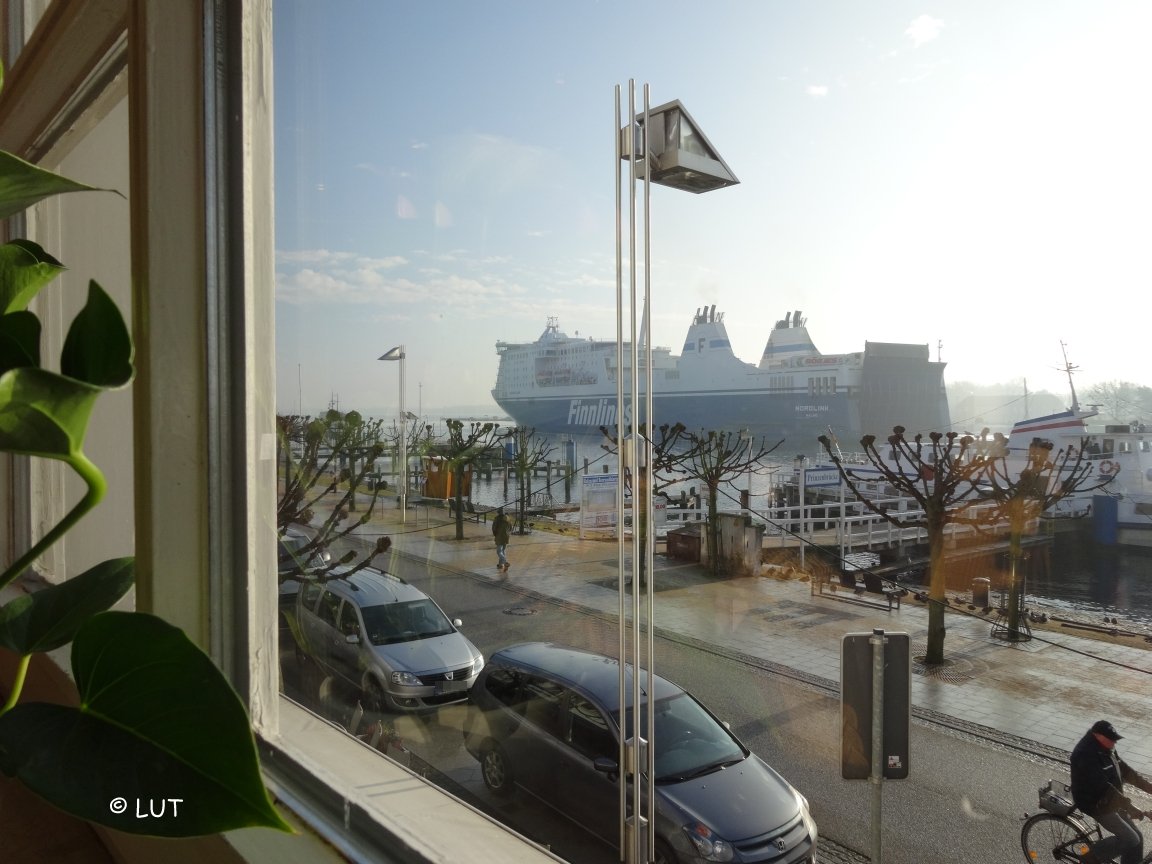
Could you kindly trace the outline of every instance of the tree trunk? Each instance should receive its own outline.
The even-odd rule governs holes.
[[[1019,572],[1019,564],[1021,560],[1021,541],[1024,520],[1023,501],[1011,501],[1009,507],[1010,529],[1010,560],[1008,614],[1008,640],[1013,641],[1020,641],[1020,617],[1022,609],[1022,584]]]
[[[465,468],[461,467],[453,470],[455,506],[455,540],[464,540],[463,494],[462,493]]]
[[[718,511],[718,490],[716,485],[708,483],[708,506],[707,525],[709,557],[709,572],[713,578],[718,578],[720,574],[720,561]]]
[[[942,664],[944,660],[946,579],[944,547],[944,521],[940,517],[929,514],[927,525],[930,551],[929,614],[927,645],[925,664]]]
[[[530,480],[526,480],[527,472],[523,464],[518,464],[517,469],[518,495],[518,504],[517,511],[518,517],[517,534],[523,536],[526,532],[525,528],[526,522],[527,499],[530,493]]]

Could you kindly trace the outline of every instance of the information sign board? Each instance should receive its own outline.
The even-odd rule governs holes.
[[[804,469],[804,485],[809,488],[816,487],[835,487],[841,485],[841,478],[838,468],[818,468]]]
[[[848,633],[842,637],[841,668],[841,765],[843,779],[867,779],[871,776],[873,712],[873,633]],[[911,663],[909,637],[907,633],[889,633],[880,631],[885,638],[883,672],[883,705],[882,776],[886,779],[905,779],[909,776]]]

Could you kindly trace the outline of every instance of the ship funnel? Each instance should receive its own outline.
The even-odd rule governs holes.
[[[709,314],[709,322],[715,322],[715,316],[716,304],[712,304]]]

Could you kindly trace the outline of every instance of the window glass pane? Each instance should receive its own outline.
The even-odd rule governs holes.
[[[337,615],[341,601],[339,597],[330,592],[325,592],[317,611],[318,616],[324,623],[335,626]]]
[[[568,741],[577,751],[590,758],[604,757],[616,759],[618,755],[618,742],[606,719],[595,705],[577,694],[572,694],[568,705],[569,719]]]
[[[322,678],[343,676],[345,706],[378,704],[410,753],[499,819],[504,785],[548,781],[544,752],[617,759],[619,619],[634,620],[633,598],[653,588],[654,648],[638,652],[671,689],[653,694],[656,774],[671,781],[756,755],[809,797],[849,848],[867,843],[839,815],[835,646],[878,607],[927,639],[928,543],[920,526],[897,527],[884,516],[914,519],[922,505],[879,469],[859,477],[864,504],[841,488],[833,459],[860,459],[869,439],[881,463],[905,458],[888,439],[896,425],[930,445],[932,432],[1008,434],[1016,420],[1059,413],[1071,395],[1051,327],[1037,326],[1037,284],[1053,298],[1082,297],[1085,284],[1140,285],[1152,278],[1140,238],[1148,236],[1152,129],[1139,105],[1152,60],[1137,35],[1152,26],[1152,7],[1127,1],[1103,11],[1089,3],[970,4],[945,12],[747,2],[640,4],[429,3],[275,0],[276,350],[280,527],[297,566],[361,610],[364,639],[340,671],[286,637],[282,646],[284,694],[321,713]],[[619,128],[630,109],[628,76],[678,117],[657,135],[666,152],[645,157],[655,180],[631,244],[628,200],[617,213],[617,145],[644,139]],[[1148,365],[1130,344],[1087,325],[1075,333],[1079,391]],[[637,419],[618,406],[616,388],[653,374],[652,465],[624,465],[612,436]],[[1103,418],[1093,446],[1119,460],[1147,452],[1102,428],[1152,415],[1135,385],[1121,417]],[[628,293],[631,259],[652,296],[647,319],[617,321],[617,278]],[[972,601],[972,571],[949,573],[949,615],[995,608]],[[1006,542],[976,566],[998,594],[1013,578]],[[826,689],[813,699],[764,673],[776,663],[801,671]],[[602,762],[587,779],[588,796],[614,796],[619,787]],[[704,852],[679,826],[665,840],[685,861]],[[881,572],[861,575],[842,566],[848,553],[867,552]],[[727,165],[739,184],[702,192],[707,172]],[[482,699],[489,722],[466,743],[460,733]],[[286,621],[317,600],[282,590]],[[617,356],[617,327],[653,357]],[[895,583],[912,589],[900,610],[874,588]],[[652,512],[654,555],[639,548],[643,509]],[[984,812],[1007,812],[1004,803],[966,789]],[[551,650],[551,644],[594,654],[602,668]],[[757,835],[807,822],[798,809]],[[930,486],[934,467],[907,472]],[[1093,582],[1091,566],[1067,581]]]

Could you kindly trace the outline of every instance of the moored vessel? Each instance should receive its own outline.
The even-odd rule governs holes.
[[[824,355],[814,345],[801,312],[790,313],[774,324],[758,364],[747,363],[735,355],[722,318],[714,305],[696,310],[678,356],[665,346],[651,348],[655,425],[682,423],[690,429],[743,431],[816,453],[818,436],[830,430],[843,441],[857,440],[864,434],[885,435],[895,425],[923,431],[948,429],[950,422],[943,377],[944,363],[931,361],[927,344],[865,342],[863,351]],[[602,426],[615,426],[617,376],[630,380],[631,368],[618,368],[616,341],[566,336],[555,318],[550,318],[542,335],[533,342],[496,342],[500,362],[493,398],[516,423],[548,433],[592,434]]]
[[[1096,523],[1098,538],[1108,543],[1152,547],[1152,428],[1142,423],[1105,424],[1102,431],[1091,431],[1086,421],[1098,415],[1096,410],[1080,410],[1073,390],[1073,406],[1066,411],[1021,421],[1015,424],[1008,438],[1009,466],[1026,461],[1029,444],[1036,439],[1050,442],[1055,450],[1072,448],[1072,453],[1090,466],[1088,485],[1094,488],[1089,491],[1075,493],[1060,501],[1047,515],[1054,518],[1092,516]]]

